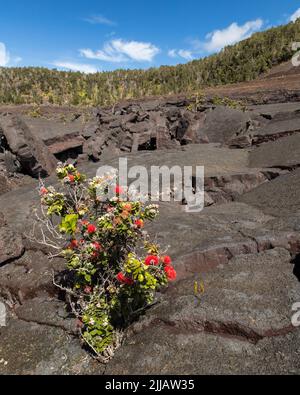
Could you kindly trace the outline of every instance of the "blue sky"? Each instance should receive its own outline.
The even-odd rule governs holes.
[[[239,0],[213,0],[204,2],[197,0],[122,0],[83,0],[25,0],[3,1],[0,14],[0,66],[39,66],[51,68],[79,70],[85,72],[107,71],[122,68],[144,68],[182,63],[217,52],[225,46],[250,36],[254,32],[285,23],[300,16],[300,1],[270,0],[254,0],[246,2]]]

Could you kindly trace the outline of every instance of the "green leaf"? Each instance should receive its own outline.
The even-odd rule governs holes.
[[[72,235],[74,234],[77,228],[78,219],[78,215],[76,214],[69,214],[71,215],[66,215],[62,220],[60,227],[60,231],[64,233],[66,233]]]

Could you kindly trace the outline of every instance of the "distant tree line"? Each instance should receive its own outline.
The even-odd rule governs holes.
[[[33,67],[25,68],[0,68],[0,104],[42,104],[47,103],[60,105],[64,104],[79,105],[110,105],[120,100],[147,96],[197,92],[205,87],[253,80],[274,66],[291,58],[292,54],[292,42],[300,40],[300,20],[292,23],[255,34],[250,38],[235,45],[226,47],[218,54],[177,66],[163,66],[159,68],[151,68],[147,70],[118,70],[111,72],[104,72],[93,74],[84,74],[77,72],[66,72]]]

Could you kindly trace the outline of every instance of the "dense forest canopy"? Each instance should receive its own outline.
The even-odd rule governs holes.
[[[212,86],[253,80],[262,73],[292,57],[292,43],[300,40],[300,18],[295,23],[291,23],[262,32],[254,34],[251,38],[225,48],[218,54],[177,66],[165,66],[143,70],[118,70],[111,72],[104,72],[93,74],[84,74],[77,72],[66,72],[35,67],[21,68],[0,68],[0,104],[39,104],[48,103],[52,104],[91,105],[109,105],[121,100],[146,96],[197,92],[206,86]]]

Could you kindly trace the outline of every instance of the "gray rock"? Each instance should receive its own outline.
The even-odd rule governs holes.
[[[230,264],[220,268],[215,272],[179,282],[168,290],[158,305],[136,324],[131,327],[125,346],[117,354],[108,367],[106,374],[164,374],[267,374],[300,373],[299,349],[296,345],[300,334],[291,324],[291,307],[299,294],[299,284],[291,272],[290,255],[286,250],[277,249],[266,253],[244,256],[238,256],[232,260]],[[203,281],[204,293],[195,293],[195,282]]]
[[[16,157],[19,162],[23,173],[36,177],[40,175],[51,174],[56,166],[56,161],[54,157],[40,138],[33,134],[26,124],[18,117],[9,115],[2,115],[0,118],[0,126],[6,138],[9,149]]]
[[[1,357],[0,368],[0,374],[19,375],[65,375],[96,374],[100,375],[104,373],[104,366],[94,360],[82,349],[78,340],[61,328],[49,325],[43,325],[32,322],[26,322],[21,320],[11,319],[7,327],[0,329],[0,353]]]
[[[22,237],[16,233],[6,226],[4,227],[0,227],[0,267],[3,265],[8,263],[13,260],[18,258],[22,255],[24,251],[24,247]]]
[[[300,133],[290,136],[285,137],[273,142],[266,143],[257,148],[252,150],[249,156],[250,164],[251,167],[258,167],[291,168],[296,167],[300,165]]]
[[[283,217],[292,214],[296,215],[300,210],[300,170],[299,169],[289,174],[283,175],[268,183],[264,184],[240,197],[238,200],[245,203],[259,208],[265,213],[279,217]]]
[[[211,143],[221,143],[223,144],[229,142],[232,138],[237,136],[245,132],[247,128],[247,125],[251,118],[249,113],[238,110],[232,109],[228,107],[218,106],[207,114],[205,124],[201,131],[205,135],[206,135]]]

